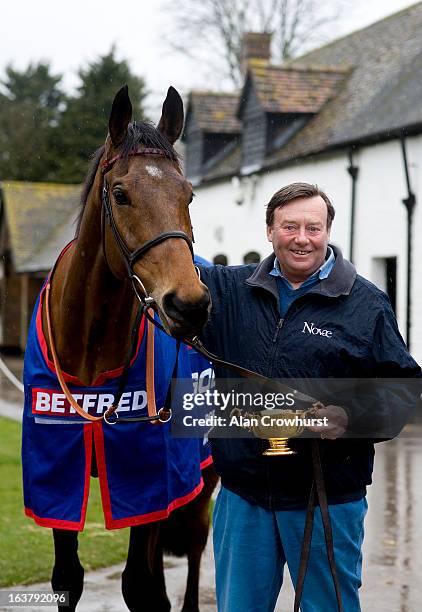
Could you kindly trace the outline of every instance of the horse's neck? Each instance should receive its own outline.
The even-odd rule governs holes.
[[[77,377],[88,385],[101,373],[122,366],[129,347],[131,329],[136,313],[136,306],[132,290],[128,282],[121,282],[113,277],[103,257],[101,235],[101,207],[99,202],[86,202],[90,209],[85,211],[82,225],[76,242],[63,256],[56,268],[52,279],[50,305],[54,341],[62,370]],[[43,316],[44,331],[46,329],[44,311]]]

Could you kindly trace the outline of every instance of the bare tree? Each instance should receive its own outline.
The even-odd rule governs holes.
[[[186,55],[215,71],[219,67],[219,73],[235,87],[241,83],[242,43],[243,34],[248,31],[263,32],[273,32],[273,54],[276,61],[290,58],[330,38],[335,24],[339,20],[340,10],[347,0],[177,0],[169,0],[166,4],[168,23],[165,39],[172,50]]]

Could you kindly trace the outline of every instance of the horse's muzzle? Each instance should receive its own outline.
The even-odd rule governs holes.
[[[200,298],[195,301],[181,300],[175,292],[170,292],[164,295],[162,302],[163,309],[167,319],[172,335],[177,338],[188,337],[199,333],[206,323],[208,319],[211,303],[210,296],[207,288],[204,286],[204,291]]]

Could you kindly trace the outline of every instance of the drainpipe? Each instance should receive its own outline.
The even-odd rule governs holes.
[[[412,239],[413,217],[413,213],[416,202],[416,197],[411,188],[408,162],[407,157],[405,138],[403,134],[400,139],[408,196],[402,200],[407,212],[407,282],[406,305],[406,341],[407,347],[410,351],[411,335],[411,297],[412,275]]]
[[[356,187],[359,170],[359,166],[354,166],[353,161],[353,151],[351,148],[348,155],[349,159],[349,165],[347,168],[347,170],[352,179],[351,205],[350,224],[349,259],[353,264],[354,254],[354,245],[355,223],[356,201]]]

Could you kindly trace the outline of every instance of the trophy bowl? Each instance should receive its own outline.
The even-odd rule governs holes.
[[[247,419],[248,425],[243,428],[253,433],[256,437],[269,440],[269,446],[262,454],[266,456],[282,456],[295,454],[297,453],[288,446],[288,439],[298,436],[304,431],[305,427],[301,425],[299,419],[303,419],[309,412],[309,410],[265,410],[258,412],[249,413],[236,408],[231,412],[237,416],[242,415],[243,419]]]

